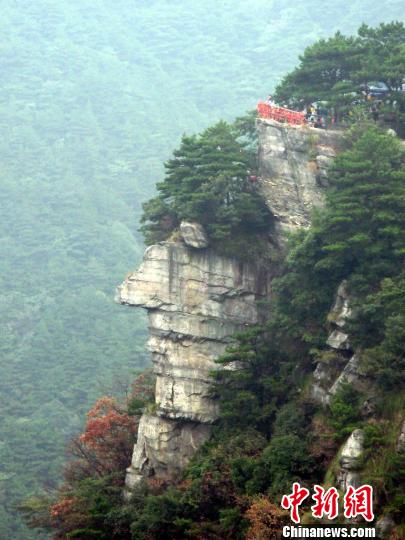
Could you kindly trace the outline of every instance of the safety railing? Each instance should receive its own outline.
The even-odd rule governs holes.
[[[305,115],[304,113],[277,106],[271,105],[268,103],[263,102],[259,102],[257,108],[259,117],[267,119],[272,119],[281,122],[288,123],[292,125],[302,125],[306,123]]]

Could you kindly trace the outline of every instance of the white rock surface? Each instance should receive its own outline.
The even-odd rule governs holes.
[[[346,324],[352,313],[350,306],[350,301],[347,289],[347,284],[344,280],[339,286],[332,306],[327,318],[332,330],[328,337],[326,344],[332,349],[336,351],[335,359],[329,363],[319,362],[314,372],[313,379],[311,386],[311,395],[315,401],[323,405],[327,405],[330,401],[331,397],[336,394],[341,385],[346,382],[355,386],[361,391],[366,389],[367,383],[366,379],[361,370],[359,356],[353,353],[348,360],[348,354],[352,349],[349,338],[349,334],[345,330]]]
[[[335,300],[333,305],[329,313],[327,318],[328,322],[334,324],[340,328],[344,328],[346,324],[352,313],[349,303],[349,295],[347,289],[347,283],[344,279],[340,284],[337,290]]]
[[[324,202],[323,188],[327,185],[327,169],[342,143],[342,132],[298,126],[294,127],[271,120],[258,119],[257,126],[259,141],[260,180],[259,189],[272,213],[276,217],[281,231],[288,231],[303,227],[310,227],[310,214],[313,207],[322,206]]]
[[[405,452],[405,419],[402,423],[400,433],[397,440],[396,449],[398,453],[401,453]]]
[[[355,429],[343,446],[339,463],[341,468],[337,479],[339,486],[342,491],[346,491],[348,486],[359,487],[360,483],[360,478],[358,470],[360,459],[364,450],[364,432],[360,429]]]
[[[255,266],[222,257],[208,249],[203,251],[192,249],[179,243],[167,242],[147,248],[139,270],[129,275],[118,289],[117,300],[123,304],[143,307],[148,310],[150,335],[149,346],[157,378],[155,396],[156,412],[142,416],[132,467],[128,473],[127,486],[132,486],[141,475],[156,473],[161,477],[175,475],[185,464],[192,454],[210,435],[210,424],[218,418],[218,404],[209,394],[211,382],[210,372],[217,367],[214,360],[224,352],[234,333],[259,320],[257,301],[268,294],[268,277]]]
[[[333,361],[327,362],[318,362],[315,370],[313,374],[313,378],[311,386],[311,395],[314,400],[324,406],[329,404],[331,396],[330,390],[338,377],[347,361],[342,357],[337,356]]]
[[[141,418],[138,435],[138,441],[134,448],[131,466],[127,471],[126,485],[130,489],[134,487],[142,477],[157,476],[162,479],[169,479],[181,472],[197,449],[209,438],[211,431],[211,426],[196,422],[179,422],[146,413]]]
[[[359,358],[355,353],[350,359],[345,366],[343,370],[330,389],[329,392],[330,395],[335,395],[344,383],[350,384],[356,387],[360,386],[363,378],[360,367],[360,362]]]
[[[349,336],[344,330],[348,319],[351,315],[351,309],[349,305],[349,298],[346,281],[343,281],[338,287],[334,303],[328,315],[327,319],[334,329],[333,329],[328,338],[327,345],[338,350],[348,350],[351,348],[349,340]]]
[[[338,329],[334,329],[330,334],[326,342],[328,346],[334,349],[341,350],[350,350],[349,335]]]
[[[202,225],[198,223],[182,221],[180,225],[180,232],[185,244],[194,248],[199,249],[206,248],[209,244],[207,236]]]

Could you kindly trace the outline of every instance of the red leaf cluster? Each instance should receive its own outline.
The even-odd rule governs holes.
[[[283,526],[287,524],[288,520],[288,515],[276,505],[270,501],[267,497],[261,496],[253,501],[253,502],[245,514],[245,517],[249,520],[251,524],[247,532],[246,539],[244,540],[264,540],[280,538]]]

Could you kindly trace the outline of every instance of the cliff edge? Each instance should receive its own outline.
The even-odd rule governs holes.
[[[214,360],[224,352],[235,332],[260,321],[260,316],[257,301],[270,296],[272,268],[263,269],[255,265],[222,256],[206,246],[206,242],[191,243],[184,233],[176,242],[164,242],[147,248],[140,268],[129,275],[118,289],[117,299],[121,304],[142,307],[148,310],[150,338],[149,347],[156,376],[155,407],[142,415],[131,465],[127,472],[126,484],[129,490],[144,476],[155,476],[165,479],[173,478],[182,470],[195,452],[210,436],[212,423],[218,418],[218,405],[210,394],[210,372],[217,367]],[[341,144],[341,133],[305,127],[294,127],[269,120],[257,120],[260,172],[257,188],[275,219],[276,227],[268,247],[281,246],[286,231],[309,226],[311,209],[323,204],[323,190],[327,183],[327,168]]]

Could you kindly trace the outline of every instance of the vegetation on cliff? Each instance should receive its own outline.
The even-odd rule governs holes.
[[[388,92],[381,96],[383,103],[379,106],[379,110],[400,134],[404,136],[405,112],[405,95],[403,91],[405,56],[405,29],[402,22],[394,22],[387,24],[383,23],[374,29],[364,24],[359,28],[357,36],[346,36],[338,31],[333,37],[319,41],[308,47],[300,58],[300,64],[281,81],[276,90],[276,96],[279,102],[298,107],[314,102],[324,101],[330,106],[334,107],[337,119],[349,114],[353,116],[353,107],[368,112],[372,103],[362,98],[361,90],[366,90],[367,85],[374,81],[386,83]]]
[[[162,176],[163,164],[183,133],[199,132],[223,116],[229,122],[273,88],[279,77],[292,67],[300,50],[315,39],[335,31],[340,26],[350,33],[364,20],[371,24],[403,14],[402,0],[384,0],[390,5],[383,15],[373,0],[353,0],[349,5],[342,0],[297,0],[292,6],[283,0],[218,1],[118,0],[113,2],[85,0],[3,0],[2,7],[0,114],[0,207],[0,316],[2,323],[0,350],[0,537],[16,540],[43,539],[43,534],[26,529],[15,508],[22,499],[41,489],[54,489],[60,481],[66,442],[82,428],[86,412],[99,396],[110,392],[121,394],[128,380],[147,362],[145,320],[139,310],[124,310],[113,303],[114,289],[128,271],[139,263],[144,248],[142,236],[137,232],[142,202],[153,196],[155,183]]]
[[[248,117],[230,125],[222,121],[209,128],[199,135],[183,136],[179,150],[174,150],[173,157],[165,164],[166,174],[164,181],[157,185],[159,195],[143,205],[144,213],[141,219],[143,233],[147,244],[152,244],[168,238],[179,226],[181,221],[195,221],[203,225],[212,247],[224,254],[244,258],[257,256],[266,249],[265,238],[271,224],[271,215],[263,200],[256,191],[253,179],[257,179],[257,153],[252,136],[251,124],[253,119]]]
[[[237,362],[238,370],[218,370],[213,375],[213,391],[221,404],[221,416],[212,439],[195,456],[180,479],[170,486],[151,477],[136,489],[131,500],[125,502],[117,495],[123,484],[123,470],[108,469],[100,475],[82,464],[68,475],[59,497],[34,525],[46,525],[56,530],[55,538],[109,539],[130,538],[137,540],[188,538],[217,540],[270,538],[286,519],[278,504],[281,495],[296,480],[308,486],[321,482],[333,461],[340,443],[354,427],[365,426],[367,448],[375,447],[377,451],[364,470],[364,478],[374,482],[378,512],[387,510],[400,522],[404,504],[399,490],[401,479],[394,469],[403,467],[403,456],[395,452],[400,404],[400,399],[387,406],[387,391],[397,391],[403,381],[404,369],[403,298],[405,294],[403,268],[405,249],[403,200],[405,189],[404,151],[398,138],[373,122],[358,123],[348,134],[347,149],[338,156],[332,167],[325,209],[317,212],[310,230],[291,236],[282,276],[274,282],[274,296],[268,308],[268,322],[235,337],[237,341],[218,362],[222,366]],[[214,247],[237,232],[232,227],[241,225],[239,212],[252,217],[239,237],[247,243],[250,230],[261,234],[262,214],[257,222],[250,213],[257,196],[244,184],[250,159],[229,125],[220,123],[199,136],[183,138],[182,146],[168,163],[166,180],[159,186],[160,195],[145,206],[145,232],[155,239],[166,238],[182,218],[199,219],[208,227]],[[338,285],[344,278],[347,282],[353,303],[352,333],[364,367],[375,386],[375,409],[371,423],[361,410],[362,394],[346,384],[342,387],[323,411],[312,401],[307,386],[315,358],[327,361],[325,320]],[[96,445],[87,429],[80,441],[108,456],[110,434]],[[118,429],[126,442],[132,435],[128,411],[117,411],[122,421]],[[108,410],[101,415],[103,426],[111,429],[112,425]],[[140,412],[144,405],[142,400],[132,402],[132,411]],[[37,515],[38,501],[33,501],[25,511]],[[115,464],[120,456],[109,456],[106,462]],[[210,221],[203,222],[208,208],[212,212]],[[222,207],[228,193],[229,204]]]

